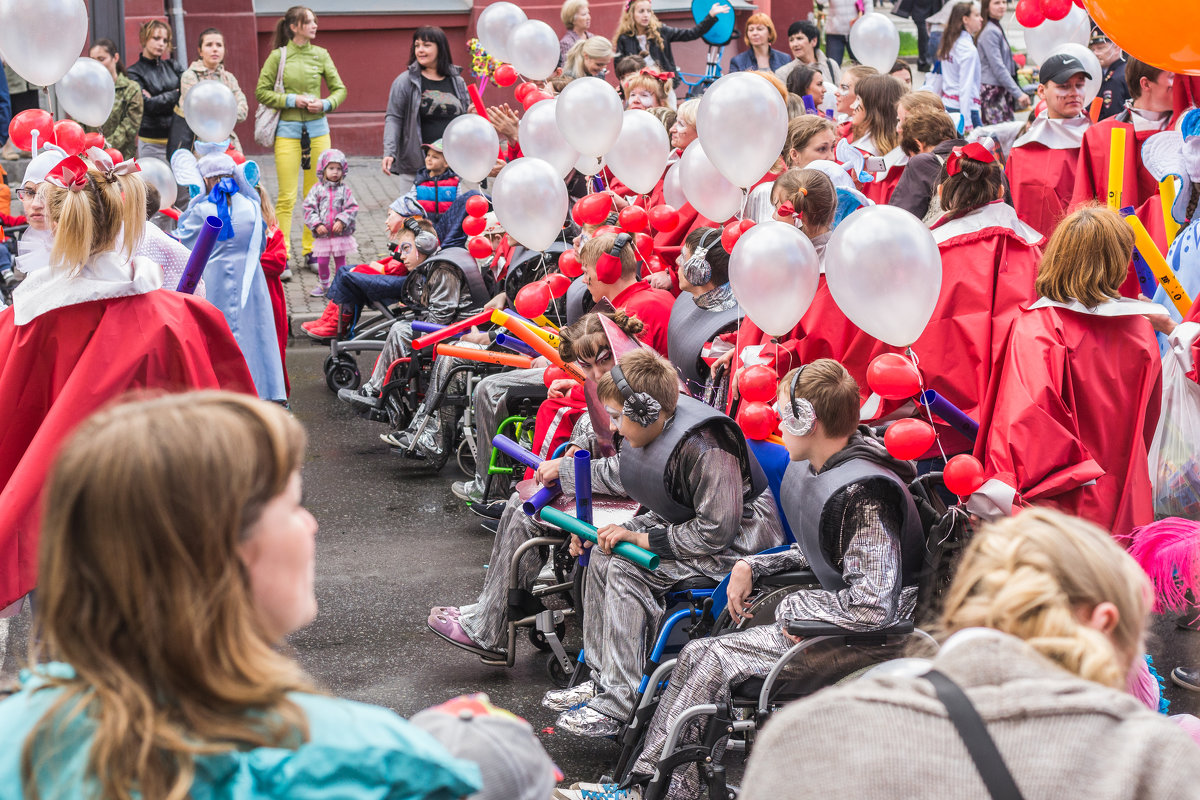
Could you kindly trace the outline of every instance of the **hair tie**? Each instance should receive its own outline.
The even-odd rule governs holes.
[[[795,209],[793,203],[789,201],[785,201],[778,206],[776,210],[777,214],[784,217],[794,218],[796,215]]]
[[[54,166],[46,176],[45,180],[55,186],[75,192],[81,191],[88,185],[88,164],[76,155],[64,159]]]
[[[799,187],[797,190],[802,196],[807,197],[808,193],[808,191],[806,187]]]
[[[109,154],[97,147],[92,147],[87,152],[87,156],[104,176],[108,183],[115,183],[120,176],[132,174],[141,171],[140,165],[137,164],[136,159],[125,160],[117,164],[114,163]]]
[[[964,146],[955,147],[947,160],[946,167],[948,176],[957,175],[962,169],[961,161],[964,157],[983,163],[994,163],[996,159],[991,149],[979,142],[972,142]]]
[[[673,80],[677,75],[673,72],[657,72],[646,68],[642,68],[639,73],[653,77],[661,82],[666,83]]]

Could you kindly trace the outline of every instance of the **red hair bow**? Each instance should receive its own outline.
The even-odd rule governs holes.
[[[640,73],[650,76],[662,82],[666,83],[673,80],[677,75],[673,72],[656,72],[646,68],[641,68]]]
[[[962,170],[961,160],[964,156],[973,160],[985,163],[995,163],[995,157],[992,150],[979,142],[972,142],[964,146],[955,147],[947,160],[946,167],[949,177],[957,174]]]
[[[796,214],[794,206],[790,201],[785,201],[778,206],[776,212],[780,217],[794,218]]]
[[[45,180],[56,186],[73,191],[81,191],[88,184],[88,164],[78,156],[71,156],[57,163],[47,175]]]

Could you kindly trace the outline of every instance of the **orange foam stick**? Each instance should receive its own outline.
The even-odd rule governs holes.
[[[460,358],[477,362],[497,364],[519,368],[529,368],[533,365],[530,357],[518,354],[487,350],[448,344],[439,344],[436,348],[437,355],[442,356]]]
[[[556,349],[538,335],[537,331],[501,311],[495,311],[493,319],[556,366],[562,369],[581,385],[587,379],[575,364],[564,361]]]
[[[1102,109],[1103,99],[1097,96],[1092,102],[1089,108],[1088,115],[1093,124],[1099,121],[1099,115]]]

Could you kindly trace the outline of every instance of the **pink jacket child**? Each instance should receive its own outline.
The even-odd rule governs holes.
[[[338,149],[328,149],[320,154],[317,165],[319,180],[310,190],[303,203],[304,223],[314,234],[313,255],[317,263],[320,285],[311,292],[312,296],[324,296],[332,280],[329,262],[332,257],[335,270],[345,265],[347,255],[358,249],[354,236],[358,205],[350,188],[345,181],[349,168],[346,156]]]

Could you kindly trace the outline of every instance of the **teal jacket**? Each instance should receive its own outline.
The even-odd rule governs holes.
[[[189,796],[195,800],[443,800],[452,800],[478,792],[483,785],[477,765],[453,758],[437,741],[388,709],[304,692],[290,695],[307,716],[311,739],[297,749],[261,748],[197,758],[197,777]],[[61,690],[39,687],[45,683],[42,673],[71,676],[70,666],[50,663],[34,674],[23,672],[21,690],[0,703],[0,800],[24,800],[19,766],[26,737],[53,703]],[[39,795],[46,800],[98,798],[98,785],[84,776],[93,725],[87,718],[76,718],[55,742],[57,752],[38,776]]]

